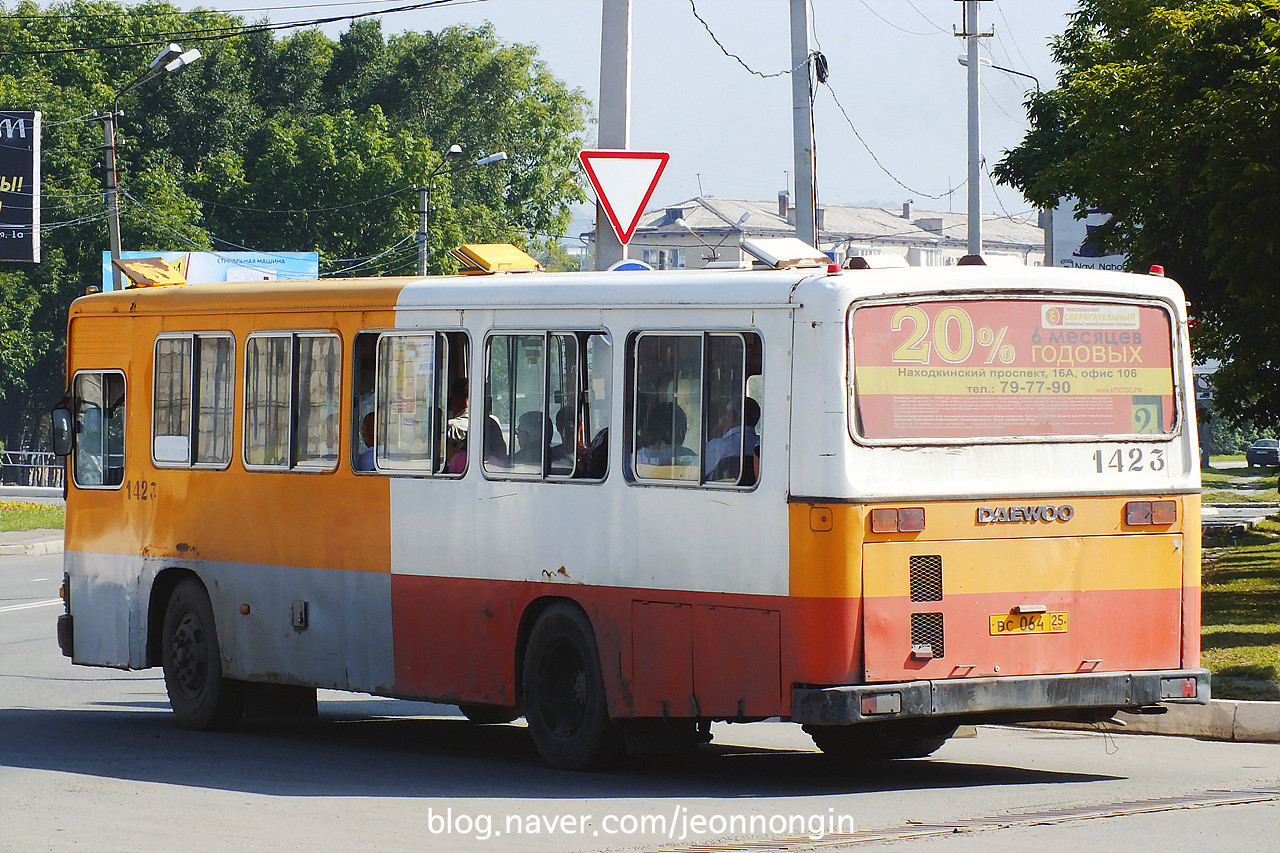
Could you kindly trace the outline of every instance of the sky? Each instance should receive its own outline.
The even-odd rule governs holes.
[[[918,209],[966,211],[967,155],[966,71],[956,59],[967,47],[952,31],[962,31],[963,4],[954,0],[810,0],[811,48],[825,54],[829,70],[828,86],[817,86],[814,121],[819,204],[876,205],[898,210],[910,198]],[[789,0],[632,0],[631,149],[669,152],[670,161],[650,204],[651,209],[700,195],[769,201],[788,185],[793,173],[791,83],[786,75],[763,78],[750,71],[773,75],[790,68]],[[382,16],[383,34],[492,23],[500,40],[535,45],[552,74],[596,101],[599,97],[601,0],[458,0],[443,6]],[[1053,88],[1057,71],[1050,55],[1050,39],[1063,30],[1075,0],[986,0],[980,7],[980,29],[995,35],[981,40],[981,53],[994,64],[1037,77],[1042,88]],[[1031,80],[986,67],[982,68],[981,151],[989,168],[1020,142],[1028,129],[1023,103]],[[269,11],[262,0],[217,0],[176,5],[214,7],[254,20],[291,21],[392,8],[412,1],[301,5],[300,0],[283,0]],[[983,212],[1034,219],[1034,212],[1017,191],[983,185]],[[585,207],[577,213],[571,234],[591,227]],[[346,22],[323,27],[333,39],[347,28]]]

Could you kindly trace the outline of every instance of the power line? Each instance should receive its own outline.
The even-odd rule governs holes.
[[[729,51],[721,42],[705,19],[699,14],[694,0],[689,0],[692,14],[702,25],[712,40],[725,56],[735,61],[744,69],[753,75],[766,79],[785,76],[794,72],[808,62],[808,58],[793,68],[785,69],[779,72],[765,73],[752,68],[739,56]]]
[[[482,0],[425,0],[414,4],[374,11],[300,21],[264,24],[241,27],[224,27],[163,33],[149,40],[129,43],[112,43],[62,48],[0,51],[0,56],[35,56],[58,55],[103,50],[113,50],[153,46],[177,40],[185,42],[201,42],[221,40],[255,33],[304,28],[344,21],[457,4],[461,2],[478,2]],[[212,33],[207,36],[200,33]]]
[[[935,34],[929,32],[921,32],[909,30],[894,23],[876,11],[864,0],[859,0],[862,6],[874,16],[892,28],[906,34],[918,36],[931,36]]]
[[[894,175],[879,159],[857,129],[829,83],[824,83],[833,100],[856,137],[876,164],[887,176],[901,187],[915,195],[933,199],[940,199],[945,196],[949,196],[967,183],[967,178],[955,186],[939,194],[927,193],[910,187]]]

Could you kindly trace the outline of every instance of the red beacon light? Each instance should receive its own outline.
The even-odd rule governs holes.
[[[1163,277],[1165,274],[1164,266],[1157,264],[1153,264],[1150,268],[1149,275]]]

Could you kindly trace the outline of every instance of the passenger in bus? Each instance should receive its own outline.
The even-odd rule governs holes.
[[[637,464],[660,466],[697,465],[697,453],[683,445],[687,430],[687,417],[681,407],[670,401],[664,401],[656,404],[649,410],[645,425],[640,434],[640,445],[635,460]]]
[[[759,440],[756,428],[761,414],[759,405],[752,397],[745,397],[741,406],[736,401],[730,401],[717,424],[720,436],[707,441],[703,463],[705,473],[709,481],[738,480],[743,469],[742,460],[758,455]]]
[[[518,449],[512,458],[513,463],[520,465],[531,465],[540,467],[552,433],[553,427],[550,419],[540,411],[527,411],[520,416],[515,434],[518,445]]]
[[[580,464],[575,472],[575,476],[590,479],[603,479],[607,472],[607,463],[609,427],[602,427],[588,446]]]
[[[363,472],[375,470],[374,449],[374,433],[375,425],[373,412],[368,412],[361,421],[361,439],[365,449],[360,452],[355,463],[355,470]]]
[[[484,420],[484,465],[489,468],[504,468],[509,467],[510,463],[507,447],[502,428],[497,418],[490,414]]]
[[[578,439],[574,409],[569,406],[563,406],[557,411],[555,419],[556,429],[560,438],[559,442],[552,445],[550,450],[553,473],[568,473],[575,470],[585,460],[588,449],[587,445]]]
[[[451,461],[457,451],[465,446],[469,425],[469,385],[466,377],[459,377],[450,385],[449,402],[449,417],[446,424],[446,445],[448,457]]]

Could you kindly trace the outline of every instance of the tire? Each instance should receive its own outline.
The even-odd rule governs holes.
[[[590,622],[580,608],[566,603],[555,603],[539,617],[531,632],[523,661],[523,705],[528,727],[538,752],[549,765],[557,769],[578,770],[608,766],[623,754],[621,728],[609,719],[604,684],[600,670],[598,648]]]
[[[944,733],[924,735],[890,733],[879,727],[864,724],[851,726],[806,726],[805,730],[824,754],[834,758],[865,761],[917,758],[925,757],[937,751],[954,732],[954,727]]]
[[[198,581],[186,578],[177,585],[170,596],[163,619],[162,658],[165,684],[174,713],[184,727],[194,730],[226,730],[234,727],[243,715],[245,706],[243,684],[224,677],[213,612],[207,593]]]
[[[459,709],[466,719],[477,725],[510,723],[519,717],[517,709],[494,705],[460,704]]]

